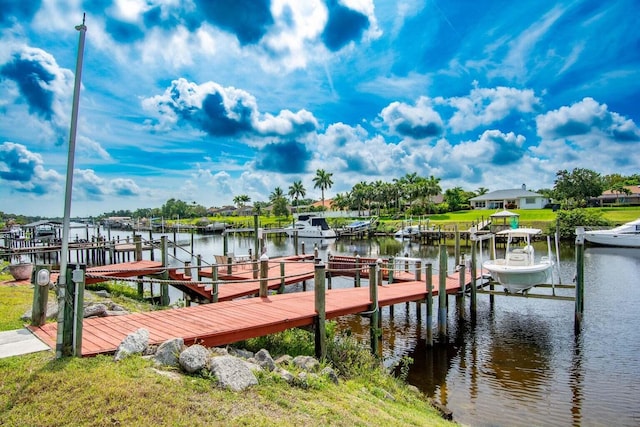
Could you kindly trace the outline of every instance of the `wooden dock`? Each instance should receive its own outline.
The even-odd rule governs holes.
[[[187,345],[197,342],[207,346],[219,346],[254,337],[280,332],[290,328],[312,325],[316,316],[313,291],[280,294],[259,298],[249,298],[183,308],[131,314],[120,316],[85,319],[83,323],[82,344],[82,356],[88,356],[114,352],[125,337],[140,328],[146,328],[150,334],[150,344],[158,344],[175,337],[182,337]],[[371,302],[368,286],[326,290],[326,318],[331,319],[350,314],[362,313],[370,309]],[[378,306],[387,306],[399,303],[424,300],[427,296],[426,285],[423,280],[378,286]],[[42,326],[29,328],[43,341],[55,350],[57,331],[57,323],[50,323]],[[447,293],[455,294],[461,290],[458,273],[447,275],[446,284]],[[433,276],[433,283],[438,283],[438,276]],[[433,295],[438,295],[437,285],[433,290]]]

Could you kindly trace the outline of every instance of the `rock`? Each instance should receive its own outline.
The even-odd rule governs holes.
[[[95,295],[104,298],[109,298],[110,296],[109,292],[105,290],[99,290],[95,292]]]
[[[58,313],[58,306],[57,301],[52,301],[47,304],[46,318],[52,320],[57,319]],[[32,309],[30,308],[21,316],[20,320],[27,322],[31,321],[32,317]]]
[[[179,363],[183,370],[189,373],[195,373],[206,367],[210,356],[209,350],[205,347],[196,343],[182,351],[179,356]]]
[[[289,365],[292,363],[293,359],[290,355],[282,355],[275,360],[276,365]]]
[[[228,354],[233,356],[240,357],[245,359],[249,359],[253,357],[254,356],[253,352],[241,349],[237,349],[233,347],[227,347]]]
[[[106,316],[119,316],[131,314],[127,311],[117,311],[107,310],[105,313]]]
[[[97,304],[92,304],[86,307],[84,307],[83,317],[85,318],[94,317],[102,317],[106,316],[107,308],[108,307],[104,304],[99,303]]]
[[[270,372],[275,369],[276,365],[274,361],[269,352],[265,349],[261,349],[261,350],[257,352],[254,356],[256,360],[258,365]]]
[[[296,356],[293,360],[293,364],[297,367],[306,371],[311,372],[317,370],[320,365],[318,361],[314,358],[310,356]]]
[[[326,367],[321,371],[321,375],[328,377],[333,383],[337,385],[339,382],[339,380],[338,376],[334,370],[330,367]]]
[[[115,361],[121,360],[131,354],[142,354],[148,346],[149,340],[149,333],[145,328],[141,328],[136,331],[126,336],[119,346],[114,357]]]
[[[161,365],[168,366],[172,366],[176,367],[180,365],[179,362],[179,358],[184,346],[184,342],[183,338],[173,338],[162,343],[157,349],[155,355],[154,360]]]
[[[278,369],[277,370],[277,374],[288,383],[290,384],[294,382],[295,378],[290,372],[284,369],[280,368]]]
[[[127,310],[123,307],[111,301],[109,301],[106,303],[108,307],[109,312],[110,311],[121,311],[126,312]]]
[[[253,372],[249,369],[244,361],[236,357],[228,355],[211,358],[209,368],[218,380],[218,384],[222,387],[235,391],[241,391],[251,386],[259,384]]]
[[[179,381],[182,377],[179,373],[170,371],[164,371],[159,369],[153,368],[152,367],[152,371],[159,375],[163,376],[175,381]]]

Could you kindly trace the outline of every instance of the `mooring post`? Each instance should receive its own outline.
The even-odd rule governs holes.
[[[577,234],[575,245],[576,259],[576,283],[574,329],[575,333],[579,333],[581,328],[584,308],[584,234]]]
[[[162,236],[161,239],[162,253],[162,264],[164,269],[162,275],[163,282],[161,282],[160,288],[161,306],[168,306],[170,302],[169,293],[169,286],[167,282],[169,278],[168,265],[168,241],[166,236]]]
[[[280,262],[280,275],[281,279],[280,286],[278,290],[278,293],[281,294],[285,292],[285,264],[282,260],[282,262]]]
[[[50,275],[51,265],[36,265],[32,278],[32,283],[34,287],[34,295],[33,299],[31,325],[34,326],[43,326],[46,322],[46,315],[48,299]]]
[[[447,332],[447,302],[446,283],[448,263],[448,257],[445,245],[440,245],[439,258],[439,291],[438,295],[439,299],[438,320],[438,329],[440,342],[444,342]]]
[[[212,293],[211,302],[214,303],[218,302],[218,290],[219,286],[218,277],[218,267],[216,264],[212,265]]]
[[[268,297],[268,265],[269,257],[264,253],[260,258],[260,284],[259,297]]]
[[[393,257],[390,257],[387,264],[388,276],[388,284],[390,285],[392,284],[394,279],[393,280],[394,266],[395,262]],[[389,314],[392,319],[394,316],[394,305],[389,305]]]
[[[326,332],[325,323],[326,319],[325,280],[325,266],[321,261],[315,264],[314,279],[315,287],[314,285],[315,306],[316,316],[314,320],[315,344],[315,355],[317,359],[322,360],[326,358]]]
[[[149,231],[149,237],[148,239],[150,247],[150,260],[153,261],[155,260],[153,238],[153,225],[151,225],[151,229]]]
[[[466,269],[464,259],[464,255],[461,256],[461,262],[458,266],[459,270],[459,279],[460,291],[456,295],[456,300],[458,315],[459,320],[465,320],[465,312],[464,299],[465,301]]]
[[[142,240],[141,235],[137,234],[134,235],[135,255],[135,261],[141,261],[142,259]]]
[[[371,351],[374,355],[378,356],[379,340],[379,326],[378,328],[379,320],[378,293],[377,286],[377,273],[378,263],[371,263],[369,266],[369,289],[371,306],[370,311],[371,311],[370,324],[370,331]]]
[[[427,292],[426,303],[426,308],[427,312],[426,317],[426,338],[428,347],[433,347],[433,331],[432,327],[433,319],[433,296],[432,291],[433,287],[432,280],[433,282],[432,271],[432,265],[429,261],[426,265],[426,288]]]
[[[456,222],[454,230],[455,236],[455,265],[460,265],[460,258],[461,254],[460,245],[460,234],[459,230],[458,225]]]
[[[76,264],[74,269],[71,273],[71,282],[67,283],[73,283],[74,290],[74,314],[73,337],[72,341],[73,345],[73,355],[77,357],[82,357],[82,337],[84,313],[84,295],[85,281],[86,265],[80,265]]]
[[[191,278],[191,261],[184,261],[184,277],[187,278]]]
[[[470,286],[471,284],[470,293],[470,309],[471,321],[475,323],[477,312],[477,285],[476,281],[477,277],[477,257],[475,248],[476,244],[475,242],[471,242],[473,247],[471,253],[471,271]],[[482,242],[477,242],[480,244]]]
[[[256,255],[263,252],[260,251],[260,236],[261,238],[259,231],[259,218],[257,214],[253,214],[254,224],[254,246]]]
[[[201,275],[202,261],[202,257],[199,253],[196,258],[196,264],[197,268],[196,275],[197,281],[201,281],[202,276]]]
[[[355,267],[354,286],[357,287],[361,287],[361,279],[360,268],[361,270],[360,263],[360,258],[359,254],[355,256]]]
[[[226,257],[228,253],[228,236],[225,230],[222,234],[223,236],[223,256],[225,256]]]

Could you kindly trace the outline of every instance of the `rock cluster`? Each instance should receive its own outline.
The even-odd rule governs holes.
[[[143,354],[153,358],[158,366],[177,368],[188,374],[210,374],[216,378],[219,386],[235,391],[241,391],[258,383],[255,371],[266,371],[277,375],[285,381],[298,386],[306,387],[314,379],[324,377],[337,384],[339,380],[337,375],[332,368],[326,367],[319,372],[320,364],[318,360],[309,356],[300,356],[292,357],[287,354],[274,360],[267,350],[263,349],[255,353],[240,349],[232,348],[208,348],[198,344],[185,346],[182,338],[175,338],[165,341],[156,348],[149,346],[149,332],[142,328],[129,335],[122,341],[117,350],[114,359],[118,361],[131,354]],[[297,376],[290,372],[287,368],[298,371]]]

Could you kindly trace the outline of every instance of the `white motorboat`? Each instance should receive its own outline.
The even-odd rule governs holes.
[[[623,247],[640,247],[640,218],[638,219],[612,229],[604,230],[590,230],[584,232],[584,237],[586,241],[597,245]]]
[[[512,293],[523,292],[537,285],[552,283],[554,262],[551,255],[551,248],[550,239],[547,239],[548,253],[536,261],[534,248],[531,244],[531,237],[541,233],[541,229],[529,228],[517,228],[503,230],[497,233],[496,236],[506,236],[507,240],[505,252],[505,257],[482,262],[483,268],[489,271],[493,279],[504,287],[508,291]]]
[[[409,225],[411,226],[406,226],[399,230],[394,233],[394,237],[399,239],[412,238],[418,236],[420,233],[420,229],[418,225]]]
[[[320,239],[334,238],[337,236],[335,230],[330,228],[325,218],[320,216],[304,214],[300,214],[293,225],[285,228],[285,230],[288,236],[292,236],[296,233],[298,237],[305,238],[322,238]]]

